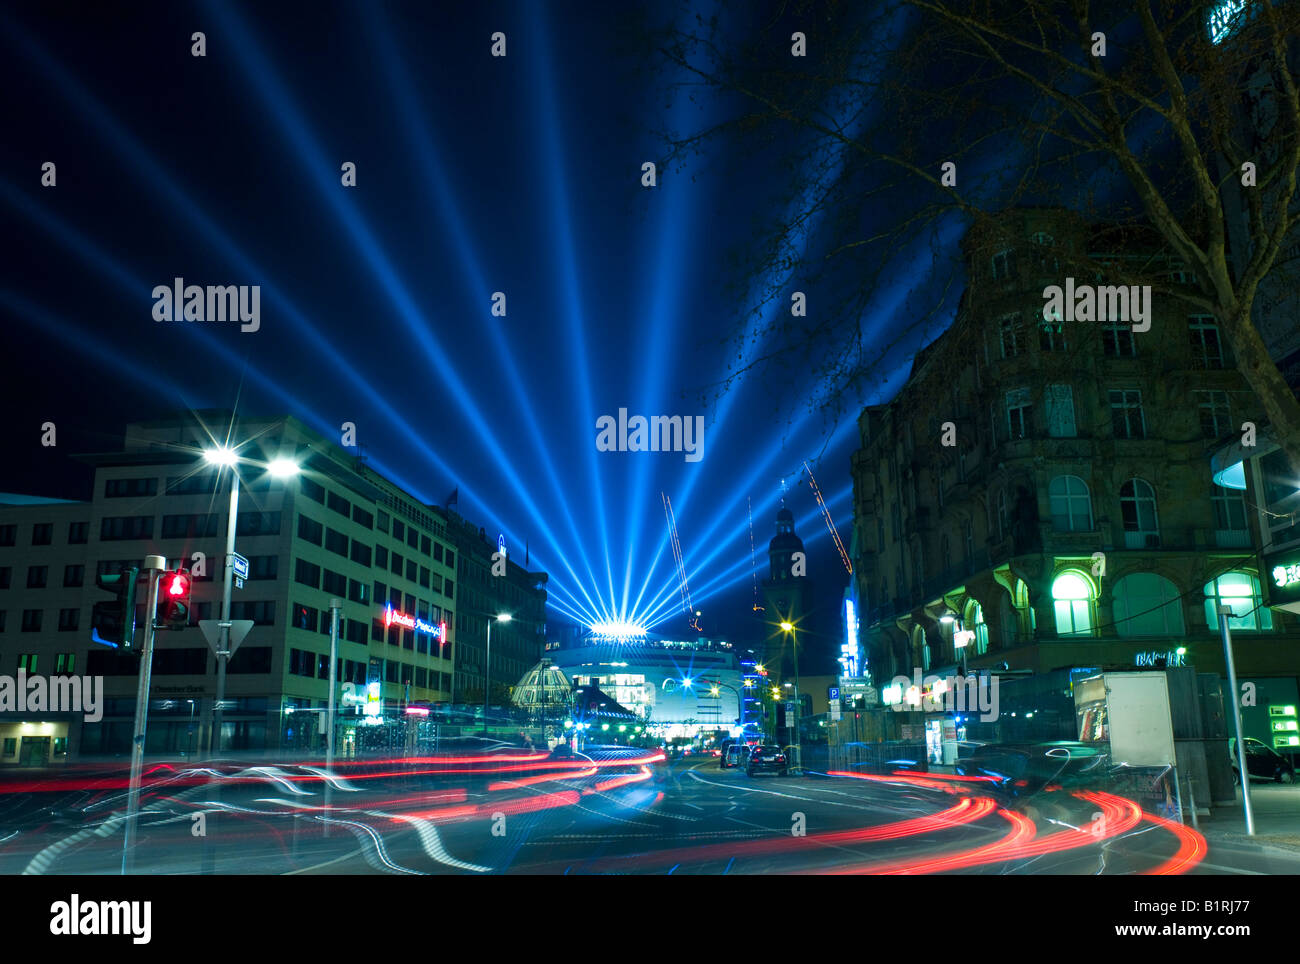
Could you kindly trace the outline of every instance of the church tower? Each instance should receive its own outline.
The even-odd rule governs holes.
[[[783,506],[776,516],[776,534],[769,543],[769,577],[761,586],[765,609],[762,615],[764,627],[764,658],[770,679],[777,681],[793,680],[795,675],[794,647],[789,633],[781,629],[782,621],[794,624],[796,638],[799,628],[806,628],[805,617],[811,610],[811,588],[807,575],[807,561],[802,541],[794,532],[794,517],[789,509]],[[797,640],[801,652],[810,640],[805,638]]]

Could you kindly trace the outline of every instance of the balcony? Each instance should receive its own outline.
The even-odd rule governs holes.
[[[1249,529],[1217,529],[1214,533],[1215,546],[1222,548],[1249,548],[1251,544],[1251,537]]]

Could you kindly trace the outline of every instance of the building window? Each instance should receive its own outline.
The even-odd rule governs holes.
[[[1092,607],[1094,594],[1091,582],[1080,571],[1068,570],[1057,576],[1052,585],[1052,593],[1055,609],[1057,636],[1093,635]]]
[[[966,565],[968,570],[970,569],[975,556],[973,529],[973,522],[968,519],[963,522],[964,532],[964,542]]]
[[[152,538],[154,520],[153,516],[133,516],[129,517],[105,517],[101,523],[101,541],[131,540]]]
[[[236,601],[231,603],[231,619],[251,619],[255,625],[273,625],[275,621],[275,610],[276,606],[274,601]]]
[[[237,536],[279,535],[281,526],[281,514],[278,510],[273,512],[240,512],[237,518],[236,530]]]
[[[71,631],[76,631],[79,627],[79,622],[80,608],[61,608],[59,614],[59,624],[58,628],[60,632]]]
[[[404,523],[394,519],[392,526],[392,535],[396,540],[400,542],[404,541],[406,528]]]
[[[1117,633],[1121,636],[1162,636],[1183,634],[1185,629],[1179,591],[1171,581],[1157,574],[1140,572],[1127,575],[1116,582],[1112,591],[1114,603],[1113,615]]]
[[[388,551],[386,547],[377,545],[374,550],[375,554],[375,564],[379,569],[387,570],[388,566]]]
[[[1002,316],[999,320],[1001,355],[1003,359],[1012,358],[1017,356],[1024,350],[1022,318],[1018,312]]]
[[[219,519],[216,513],[200,514],[166,515],[162,516],[161,538],[211,538],[217,535],[219,527]]]
[[[1006,535],[1008,522],[1008,513],[1006,493],[1006,488],[1001,488],[998,493],[995,501],[996,509],[996,520],[998,536],[999,540],[1004,539]]]
[[[316,589],[320,584],[320,567],[302,559],[295,559],[295,582]]]
[[[26,585],[28,589],[34,589],[45,588],[47,584],[48,572],[48,566],[29,566],[28,568]]]
[[[5,590],[10,589],[12,572],[12,567],[0,567],[0,590]]]
[[[1045,398],[1049,437],[1058,438],[1071,438],[1077,435],[1076,421],[1072,395],[1072,385],[1052,384],[1047,386]]]
[[[322,590],[332,595],[340,597],[345,597],[347,592],[347,578],[342,574],[326,569],[323,574]]]
[[[1203,437],[1216,440],[1222,438],[1233,431],[1230,415],[1228,395],[1225,391],[1205,390],[1196,390],[1201,433]]]
[[[1213,316],[1195,315],[1189,319],[1189,337],[1192,361],[1192,367],[1199,369],[1223,369],[1225,362],[1218,326]]]
[[[75,664],[76,662],[75,653],[61,653],[56,655],[56,660],[55,673],[58,675],[69,675],[75,673]]]
[[[1131,326],[1127,324],[1109,323],[1103,327],[1103,340],[1104,354],[1109,357],[1136,357],[1136,347]]]
[[[9,524],[7,525],[0,525],[0,547],[11,547],[15,545],[17,528],[16,524]]]
[[[66,588],[74,588],[83,586],[85,569],[84,565],[75,564],[65,566],[65,571],[63,579],[63,586]]]
[[[318,610],[300,603],[294,603],[292,609],[292,627],[316,633],[318,626]]]
[[[354,539],[351,544],[351,553],[350,558],[355,562],[367,568],[371,566],[372,553],[371,547]]]
[[[134,497],[145,497],[157,495],[157,478],[106,479],[104,494],[105,498]]]
[[[351,514],[351,503],[347,500],[330,491],[327,496],[328,507],[333,511],[344,516],[345,518],[349,518]]]
[[[52,539],[53,523],[33,524],[32,546],[44,546],[51,545]]]
[[[1246,547],[1250,545],[1250,536],[1247,519],[1247,510],[1245,500],[1240,490],[1230,489],[1215,485],[1213,489],[1212,502],[1215,516],[1216,544],[1221,547]]]
[[[451,548],[446,549],[444,561],[446,566],[454,570],[455,564],[455,554]]]
[[[1093,528],[1089,490],[1087,484],[1080,478],[1070,475],[1053,477],[1049,484],[1049,499],[1054,528],[1061,532],[1089,531]]]
[[[326,500],[326,491],[323,486],[304,475],[299,475],[299,487],[302,494],[323,505]]]
[[[368,529],[372,529],[374,524],[374,518],[371,513],[363,509],[358,505],[353,505],[352,510],[352,518],[354,522]]]
[[[1159,546],[1159,531],[1156,499],[1154,490],[1150,484],[1140,479],[1130,479],[1120,487],[1120,501],[1126,548],[1153,548]]]
[[[299,514],[298,519],[298,537],[313,544],[318,546],[322,545],[323,540],[324,528],[322,524],[313,520],[305,515]]]
[[[1046,352],[1065,352],[1068,348],[1063,321],[1057,316],[1051,319],[1044,318],[1039,321],[1040,345],[1040,350]]]
[[[1116,438],[1133,439],[1141,439],[1146,437],[1144,415],[1142,407],[1140,390],[1110,390],[1108,394],[1112,417],[1113,432]]]
[[[385,533],[389,532],[390,524],[390,514],[383,510],[378,510],[376,529]]]
[[[1212,630],[1217,630],[1219,626],[1218,606],[1222,604],[1231,607],[1232,615],[1229,619],[1229,628],[1233,631],[1264,631],[1273,629],[1271,610],[1264,606],[1259,581],[1252,573],[1237,571],[1225,573],[1205,585],[1205,613],[1208,627]]]
[[[1014,262],[1013,249],[1007,248],[994,253],[991,259],[991,269],[992,279],[996,281],[1009,279],[1014,269]]]
[[[73,545],[82,544],[86,544],[88,540],[88,535],[89,523],[84,521],[70,523],[69,528],[68,543]]]
[[[37,609],[26,609],[23,611],[22,624],[22,632],[40,632],[43,619],[43,610]]]
[[[1006,392],[1006,412],[1008,432],[1008,439],[1024,439],[1029,437],[1032,431],[1032,408],[1028,388],[1017,388]]]
[[[28,654],[19,654],[17,658],[17,669],[25,671],[28,675],[37,673],[38,655],[34,653]]]
[[[346,535],[338,531],[331,528],[326,528],[325,533],[325,548],[329,551],[347,558],[348,554],[349,541]]]
[[[1036,232],[1030,236],[1031,243],[1036,246],[1036,262],[1039,269],[1045,272],[1055,272],[1059,270],[1059,262],[1052,249],[1055,247],[1055,240],[1052,235],[1041,232]]]

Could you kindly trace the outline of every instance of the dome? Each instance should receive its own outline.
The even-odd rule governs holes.
[[[778,524],[785,522],[790,524],[792,528],[794,519],[792,512],[787,508],[782,506],[777,515]]]
[[[531,711],[556,710],[567,708],[572,701],[572,685],[565,673],[553,665],[549,658],[544,658],[522,676],[514,689],[512,699],[517,706]]]

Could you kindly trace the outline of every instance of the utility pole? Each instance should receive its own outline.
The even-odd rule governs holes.
[[[332,769],[335,747],[335,728],[336,694],[337,685],[336,680],[338,633],[339,618],[342,601],[332,597],[329,604],[331,613],[329,686],[327,707],[326,752],[326,770]]]
[[[149,584],[146,607],[145,639],[139,672],[127,809],[121,869],[122,876],[134,871],[134,848],[138,815],[141,777],[146,736],[147,714],[155,631],[154,623],[158,599],[158,586],[161,573],[167,569],[166,557],[151,554],[145,558],[144,569],[148,572]],[[128,619],[135,617],[132,613],[123,615]]]

